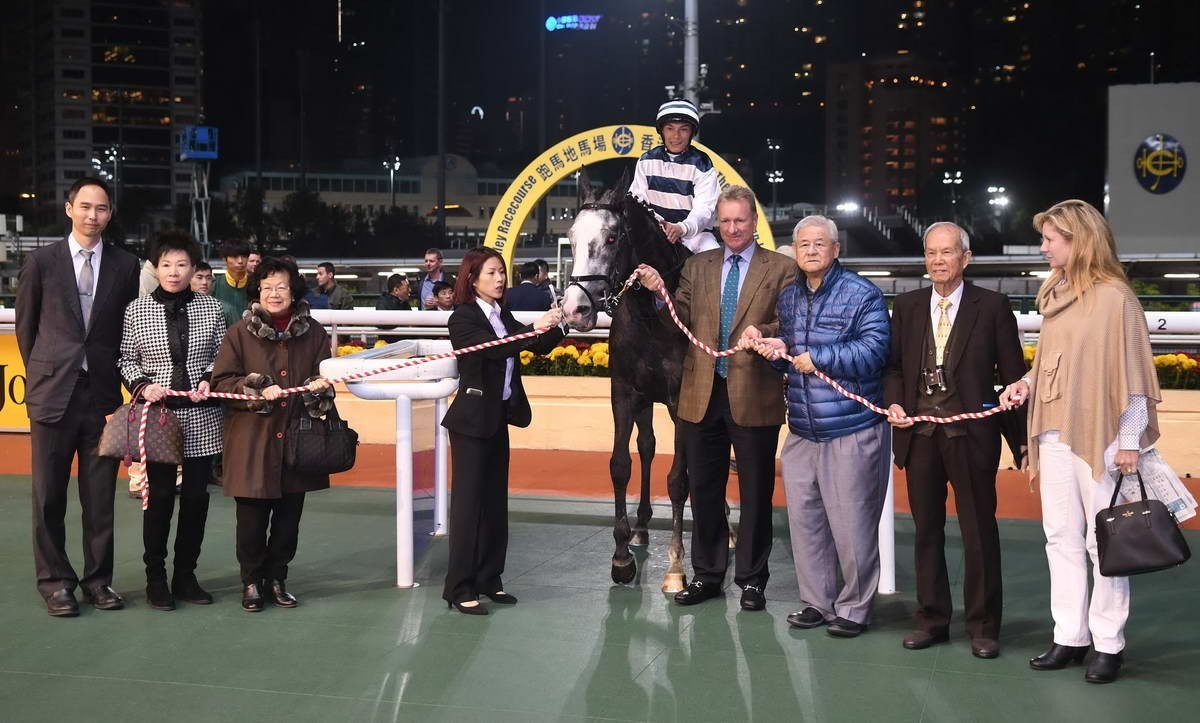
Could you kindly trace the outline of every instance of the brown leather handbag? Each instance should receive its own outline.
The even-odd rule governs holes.
[[[163,402],[152,406],[146,411],[148,416],[145,438],[146,461],[140,458],[138,442],[138,431],[144,403],[136,400],[118,408],[107,421],[99,443],[99,456],[120,459],[127,465],[133,462],[147,462],[178,465],[183,463],[184,442],[182,428],[178,418]]]

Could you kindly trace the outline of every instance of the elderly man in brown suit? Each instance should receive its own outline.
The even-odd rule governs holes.
[[[693,581],[674,597],[679,604],[692,605],[720,595],[728,564],[728,527],[725,505],[731,444],[738,462],[741,512],[734,581],[742,588],[741,607],[746,610],[763,610],[773,532],[771,519],[778,434],[785,417],[782,376],[761,356],[745,352],[717,360],[691,345],[685,358],[678,414],[684,432],[694,524],[692,540]],[[777,334],[776,301],[781,290],[791,282],[796,270],[791,260],[755,244],[756,200],[749,188],[728,185],[717,200],[717,215],[723,247],[694,255],[685,263],[674,301],[679,317],[696,337],[715,349],[752,347],[756,340]],[[648,290],[656,291],[663,285],[657,270],[644,266],[638,268],[639,279]],[[676,328],[664,310],[661,317],[672,328]]]

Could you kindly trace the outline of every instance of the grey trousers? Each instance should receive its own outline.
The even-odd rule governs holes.
[[[882,421],[870,428],[826,442],[811,442],[789,432],[781,453],[782,473],[786,494],[791,542],[801,601],[821,612],[828,622],[837,616],[861,624],[869,623],[871,605],[879,580],[878,526],[885,496],[888,476],[889,426]],[[840,590],[836,587],[839,562],[844,583]]]

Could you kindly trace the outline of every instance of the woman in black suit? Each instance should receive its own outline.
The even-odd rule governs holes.
[[[521,325],[504,305],[507,282],[504,259],[496,250],[482,247],[468,251],[462,262],[455,289],[456,309],[447,322],[453,348],[457,349],[536,329],[548,331],[538,337],[488,348],[459,358],[459,390],[442,423],[450,432],[453,472],[450,517],[449,563],[442,598],[463,614],[482,615],[488,612],[477,600],[479,593],[500,604],[514,604],[518,599],[504,591],[501,579],[508,548],[507,503],[509,452],[508,424],[526,428],[531,422],[531,410],[521,382],[519,354],[523,349],[545,354],[565,336],[557,327],[563,317],[558,307],[548,311],[531,326]]]

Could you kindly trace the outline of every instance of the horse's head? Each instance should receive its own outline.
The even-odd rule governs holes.
[[[581,171],[578,179],[580,207],[568,234],[573,254],[572,275],[564,293],[563,311],[565,320],[575,329],[588,331],[595,327],[597,316],[607,298],[618,291],[617,287],[625,281],[616,277],[620,256],[628,253],[628,243],[623,223],[621,202],[627,191],[630,182],[628,170],[621,178],[616,187],[597,196],[591,188],[586,172]]]

